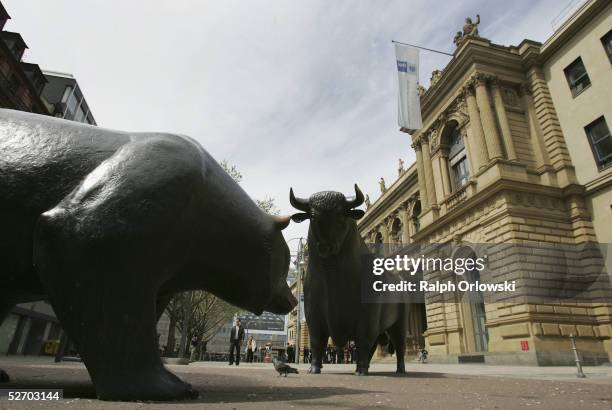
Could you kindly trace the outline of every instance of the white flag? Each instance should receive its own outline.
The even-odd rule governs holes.
[[[395,43],[397,65],[399,85],[398,106],[398,123],[400,127],[414,130],[422,128],[422,122],[420,104],[420,97],[418,93],[419,65],[419,50],[416,48],[408,47]]]

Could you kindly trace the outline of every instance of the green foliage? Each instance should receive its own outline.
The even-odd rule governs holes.
[[[238,171],[236,166],[232,164],[231,166],[227,161],[228,160],[224,160],[220,162],[221,167],[229,174],[236,183],[240,183],[241,182],[243,177],[241,173]]]
[[[268,197],[263,198],[265,199],[256,199],[255,202],[262,210],[271,215],[278,215],[280,212],[278,208],[276,207],[274,198]]]
[[[255,203],[264,211],[272,215],[278,215],[280,212],[278,208],[276,207],[274,198],[267,196],[262,199],[255,199]],[[221,167],[230,175],[235,182],[240,183],[243,177],[234,164],[229,164],[226,159],[220,162]]]

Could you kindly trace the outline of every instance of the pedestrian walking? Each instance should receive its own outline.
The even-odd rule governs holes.
[[[235,324],[232,328],[230,334],[229,366],[235,363],[237,367],[240,361],[241,351],[241,345],[244,338],[244,329],[241,325],[239,319],[236,319]],[[234,351],[236,356],[234,361]]]

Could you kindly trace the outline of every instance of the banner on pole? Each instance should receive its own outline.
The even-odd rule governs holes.
[[[396,43],[395,46],[399,86],[398,103],[398,123],[400,127],[415,130],[422,128],[422,122],[420,104],[420,97],[418,93],[419,65],[419,49],[401,45]]]

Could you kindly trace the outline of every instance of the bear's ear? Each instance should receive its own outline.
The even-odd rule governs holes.
[[[291,220],[291,216],[288,215],[282,216],[273,215],[272,217],[277,227],[281,230],[285,229],[289,224]]]
[[[308,219],[310,219],[310,214],[306,213],[296,213],[291,216],[291,220],[292,220],[297,223],[300,223]]]
[[[347,212],[347,216],[353,219],[357,220],[363,217],[365,213],[363,210],[357,209],[352,209],[348,211]]]

